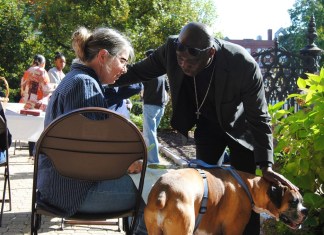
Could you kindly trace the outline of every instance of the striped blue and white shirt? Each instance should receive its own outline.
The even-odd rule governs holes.
[[[73,110],[84,107],[108,107],[104,94],[103,88],[94,70],[82,64],[76,63],[72,63],[71,70],[65,77],[53,93],[46,111],[45,122],[45,126],[49,125],[56,118]],[[52,165],[49,159],[44,156],[40,156],[39,161],[38,190],[40,194],[40,200],[55,207],[62,212],[62,216],[71,216],[76,212],[86,197],[88,190],[93,186],[94,182],[81,181],[65,178],[59,175]]]

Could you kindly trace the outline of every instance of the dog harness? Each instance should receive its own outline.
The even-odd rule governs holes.
[[[208,191],[208,187],[206,174],[200,169],[198,167],[206,169],[218,168],[226,170],[230,172],[231,174],[237,181],[242,187],[245,191],[251,203],[253,209],[255,205],[251,194],[247,186],[242,179],[233,166],[225,166],[227,167],[216,165],[212,165],[208,164],[201,160],[197,159],[192,159],[194,160],[189,161],[188,166],[191,168],[195,168],[201,175],[203,179],[204,185],[204,192],[203,197],[199,211],[198,215],[196,219],[194,231],[195,232],[199,225],[201,221],[203,214],[207,211]]]
[[[207,210],[208,194],[208,190],[207,177],[205,173],[205,172],[198,168],[196,170],[199,172],[202,177],[204,186],[204,192],[200,207],[198,215],[195,222],[195,225],[193,233],[195,232],[199,225],[203,216],[203,214],[205,214]]]

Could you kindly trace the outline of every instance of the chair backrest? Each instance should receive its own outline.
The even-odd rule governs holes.
[[[49,157],[57,171],[62,175],[67,177],[85,180],[96,180],[96,181],[108,179],[118,178],[126,174],[129,166],[136,160],[142,159],[144,168],[146,166],[147,158],[147,152],[145,143],[141,133],[138,129],[132,122],[118,114],[103,108],[95,108],[84,108],[75,110],[54,120],[44,131],[40,137],[36,145],[36,155],[43,153]],[[38,159],[35,156],[35,166]],[[94,115],[96,119],[100,116],[99,120],[94,120]]]
[[[0,135],[2,135],[4,139],[0,141],[4,141],[5,145],[6,147],[7,145],[6,149],[2,149],[6,154],[6,159],[5,161],[0,163],[1,166],[8,165],[9,157],[9,153],[8,148],[9,144],[8,135],[9,135],[6,121],[4,120],[2,116],[0,116]]]
[[[119,218],[115,216],[133,215],[130,232],[134,230],[141,201],[147,162],[147,148],[143,137],[140,131],[132,122],[120,115],[114,112],[104,108],[92,107],[88,107],[75,110],[59,117],[50,123],[43,132],[37,141],[34,162],[33,193],[32,198],[32,215],[31,226],[32,234],[36,231],[39,217],[36,216],[36,224],[35,221],[35,213],[55,216],[56,212],[44,207],[36,202],[36,198],[38,170],[38,159],[40,154],[45,154],[52,162],[58,173],[64,176],[76,179],[97,181],[118,178],[126,174],[129,166],[136,160],[143,160],[143,167],[140,173],[140,180],[138,186],[138,192],[136,198],[136,205],[128,211],[115,212],[103,215],[112,218]],[[87,219],[96,218],[96,215],[84,216],[83,219]],[[98,214],[98,219],[104,216]]]
[[[6,132],[7,128],[6,122],[4,120],[0,115],[0,134],[2,134]]]

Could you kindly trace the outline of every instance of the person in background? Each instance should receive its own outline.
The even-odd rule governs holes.
[[[111,28],[101,27],[91,31],[84,27],[80,27],[72,34],[72,46],[76,54],[76,58],[71,65],[71,69],[52,94],[46,113],[45,120],[45,127],[49,125],[52,121],[60,116],[78,108],[89,107],[98,107],[107,108],[107,100],[104,93],[103,85],[112,84],[123,74],[127,72],[127,63],[134,58],[134,51],[130,43],[127,38],[117,31]],[[112,212],[117,211],[126,210],[134,206],[136,199],[136,193],[137,189],[130,176],[126,175],[120,178],[112,180],[107,180],[96,182],[68,179],[59,175],[49,159],[44,155],[40,155],[39,162],[39,177],[37,186],[40,200],[49,204],[60,210],[62,217],[69,217],[77,212],[84,213]],[[137,173],[141,171],[142,167],[142,161],[136,161],[128,169],[128,173]],[[137,234],[146,234],[146,229],[144,224],[140,231],[136,231]],[[57,192],[61,192],[58,196]]]
[[[55,53],[54,62],[55,66],[48,70],[49,77],[50,79],[50,83],[54,84],[54,86],[57,86],[62,80],[65,76],[63,70],[66,64],[66,59],[63,53],[59,52],[57,52]]]
[[[144,88],[143,91],[143,135],[147,146],[151,148],[148,153],[148,163],[159,163],[159,143],[157,137],[157,130],[164,113],[165,107],[168,101],[168,95],[169,87],[166,75],[163,75],[149,81],[143,83]],[[145,52],[146,57],[150,56],[155,50],[151,49]]]
[[[45,68],[46,61],[43,55],[38,54],[34,56],[32,65],[29,69],[25,71],[23,76],[21,80],[21,98],[19,102],[25,104],[24,107],[26,109],[39,109],[45,111],[48,101],[49,96],[51,92],[51,89],[49,85],[49,77],[47,72]]]
[[[108,105],[108,109],[109,109],[118,113],[129,119],[130,119],[130,114],[131,106],[129,109],[129,103],[126,102],[131,102],[129,98],[134,95],[139,93],[142,89],[142,85],[141,83],[137,83],[128,86],[120,87],[111,87],[105,86],[104,88],[105,92],[104,93],[107,100]]]
[[[24,104],[24,109],[37,109],[45,111],[48,103],[48,100],[52,90],[49,84],[49,77],[47,72],[45,68],[46,61],[43,55],[38,54],[34,56],[32,65],[29,69],[25,71],[23,76],[21,80],[21,98],[19,102]],[[33,150],[36,142],[28,142],[29,148],[29,155],[33,157]]]
[[[230,163],[235,169],[254,174],[258,165],[261,169],[264,178],[273,183],[286,185],[293,190],[299,190],[289,180],[272,169],[273,159],[273,138],[261,71],[258,65],[251,55],[241,46],[219,39],[215,39],[211,30],[207,25],[197,22],[190,22],[182,28],[179,35],[170,37],[147,58],[128,67],[128,73],[124,75],[116,82],[116,86],[150,80],[167,73],[170,88],[172,103],[172,111],[171,124],[173,128],[188,137],[188,131],[195,127],[194,137],[196,148],[196,157],[210,164],[222,163],[221,157],[227,146],[230,152]],[[243,234],[254,235],[260,235],[260,216],[256,213],[252,212],[250,220]]]

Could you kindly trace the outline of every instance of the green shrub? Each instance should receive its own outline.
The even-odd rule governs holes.
[[[143,129],[143,114],[137,115],[135,115],[135,114],[131,112],[130,114],[130,118],[133,123],[142,131]]]
[[[164,114],[162,118],[159,126],[158,129],[167,130],[173,129],[172,128],[170,124],[171,117],[172,113],[172,107],[171,102],[168,102],[168,103],[165,108]]]
[[[143,123],[143,105],[142,101],[139,100],[138,97],[133,98],[132,96],[131,100],[132,99],[133,106],[131,110],[131,119],[136,125],[142,129]],[[164,114],[159,125],[158,130],[169,130],[173,128],[170,126],[170,122],[172,113],[172,107],[171,102],[167,102],[169,103],[166,105]]]
[[[132,110],[131,108],[131,113],[132,113],[137,116],[141,115],[143,112],[143,105],[141,101],[132,101],[133,103]]]
[[[277,142],[275,148],[275,157],[280,166],[280,172],[284,175],[300,188],[304,198],[305,203],[309,210],[309,215],[303,226],[305,234],[324,234],[323,229],[324,225],[324,133],[324,68],[322,68],[319,75],[311,74],[307,74],[308,79],[299,78],[297,83],[302,93],[289,95],[287,99],[295,99],[298,103],[300,107],[299,112],[294,112],[293,108],[289,110],[281,109],[285,101],[280,102],[274,105],[269,105],[269,111],[272,116],[272,120],[274,127],[274,137]]]

